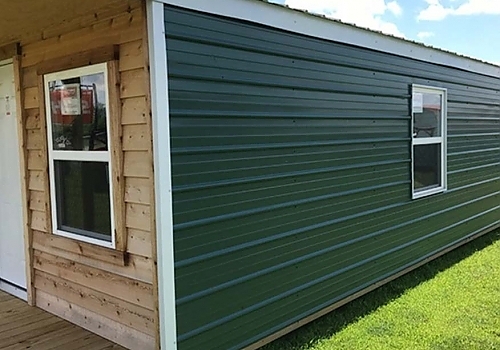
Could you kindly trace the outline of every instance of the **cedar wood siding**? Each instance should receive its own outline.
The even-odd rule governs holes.
[[[165,11],[171,128],[177,315],[179,349],[237,349],[249,345],[412,265],[475,233],[492,228],[499,223],[500,79],[366,49],[303,36],[237,20],[208,15],[166,6]],[[448,192],[417,200],[411,200],[411,132],[410,123],[411,83],[448,88]]]
[[[29,207],[29,232],[32,242],[33,267],[31,272],[36,306],[56,314],[89,330],[129,348],[145,350],[154,348],[158,329],[156,319],[157,300],[155,290],[156,282],[154,223],[152,202],[153,194],[151,130],[148,95],[149,86],[144,4],[139,0],[118,1],[103,8],[99,7],[96,0],[96,12],[67,22],[21,39],[21,73],[23,104],[23,123],[26,142],[27,192]],[[88,253],[77,244],[51,235],[50,195],[49,190],[46,129],[43,94],[39,67],[49,62],[57,62],[58,58],[72,56],[78,57],[82,51],[117,46],[119,51],[118,76],[120,80],[118,114],[111,114],[112,121],[121,127],[122,138],[109,141],[118,143],[123,161],[124,191],[119,203],[115,203],[115,209],[123,208],[126,236],[126,263],[121,265],[101,255],[90,247]]]

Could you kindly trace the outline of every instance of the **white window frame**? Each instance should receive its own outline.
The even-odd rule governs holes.
[[[426,197],[435,194],[445,192],[447,189],[447,89],[437,87],[414,84],[412,85],[411,124],[410,128],[411,132],[411,175],[412,199],[416,199]],[[413,97],[414,93],[426,93],[437,94],[441,96],[442,105],[441,108],[441,136],[437,137],[415,137],[413,130],[415,121],[413,109]],[[415,191],[414,157],[414,147],[420,145],[426,145],[429,144],[441,144],[441,186]]]
[[[76,240],[109,248],[116,248],[113,193],[112,170],[112,163],[111,159],[112,147],[110,128],[110,120],[108,74],[108,66],[106,62],[89,66],[66,70],[54,73],[44,75],[45,112],[46,116],[49,170],[50,195],[51,203],[52,225],[52,233],[57,235]],[[106,120],[108,147],[108,151],[77,151],[53,150],[51,107],[49,88],[49,82],[56,80],[60,80],[84,76],[94,74],[104,74],[105,88],[106,116]],[[66,231],[58,228],[58,217],[55,180],[54,162],[58,160],[75,161],[85,161],[102,162],[108,164],[108,174],[110,202],[111,242]]]

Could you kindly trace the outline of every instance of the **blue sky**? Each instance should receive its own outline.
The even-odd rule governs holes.
[[[275,2],[321,14],[372,29],[414,40],[500,65],[500,49],[498,49],[500,41],[500,0],[270,0]]]

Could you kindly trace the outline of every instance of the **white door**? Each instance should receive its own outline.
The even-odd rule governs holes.
[[[22,206],[19,144],[17,130],[14,75],[13,65],[0,63],[0,288],[25,299],[26,285]]]

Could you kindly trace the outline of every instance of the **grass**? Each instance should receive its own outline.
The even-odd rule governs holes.
[[[266,346],[261,350],[374,350],[397,349],[426,350],[500,350],[500,232],[495,231],[459,248],[372,292]]]

